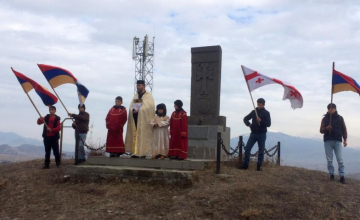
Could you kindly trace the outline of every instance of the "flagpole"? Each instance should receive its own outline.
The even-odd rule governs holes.
[[[68,114],[69,114],[69,113],[66,107],[65,106],[57,93],[50,83],[49,81],[49,83],[50,85],[56,95],[61,103]]]
[[[33,106],[39,115],[41,119],[42,118],[44,117],[42,116],[34,103],[31,98],[25,90],[23,86],[22,85],[20,86],[24,89],[23,90],[26,94],[31,102]],[[45,121],[46,120],[43,120],[44,124],[47,128],[49,128]],[[12,71],[14,72],[13,68],[11,66]]]
[[[333,104],[333,76],[334,72],[335,62],[333,62],[332,73],[331,80],[332,78],[331,85],[331,103],[330,110],[332,110]],[[332,114],[330,114],[330,125],[331,127],[332,119]],[[331,128],[329,131],[329,136],[331,133]]]
[[[256,110],[256,107],[255,107],[251,91],[250,90],[249,86],[246,80],[245,73],[245,72],[242,65],[241,66],[243,73],[245,81],[247,85],[248,90],[251,98],[255,113],[257,118],[258,118],[258,114]],[[260,125],[260,122],[257,121],[259,125]]]
[[[28,95],[29,94],[25,92],[25,89],[24,91],[27,95],[29,99],[36,110],[40,117],[40,118],[44,118],[43,117],[40,113],[36,106],[29,95]],[[43,120],[44,124],[47,128],[49,128],[45,121],[46,120]]]

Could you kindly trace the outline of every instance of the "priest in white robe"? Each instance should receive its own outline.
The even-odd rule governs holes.
[[[145,90],[145,84],[144,80],[137,80],[137,94],[135,94],[130,105],[129,110],[128,122],[125,143],[125,151],[133,153],[132,158],[144,158],[148,155],[150,155],[152,151],[153,135],[154,132],[150,121],[154,118],[155,106],[152,94]]]

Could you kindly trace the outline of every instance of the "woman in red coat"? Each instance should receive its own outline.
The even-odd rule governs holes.
[[[109,111],[106,118],[106,127],[108,130],[107,138],[106,143],[106,152],[110,153],[110,157],[115,157],[115,156],[119,157],[121,154],[125,153],[125,149],[123,137],[123,127],[127,120],[127,112],[126,108],[121,105],[122,103],[122,97],[118,96],[115,100],[115,104]]]
[[[171,159],[185,160],[187,158],[188,144],[188,122],[186,113],[182,108],[183,104],[181,100],[175,100],[174,105],[175,111],[172,113],[170,121],[170,141],[168,157]]]

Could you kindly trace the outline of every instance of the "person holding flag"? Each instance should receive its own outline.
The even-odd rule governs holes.
[[[59,133],[61,129],[60,124],[60,117],[55,114],[56,112],[56,107],[54,106],[50,106],[49,109],[49,113],[45,117],[41,117],[37,120],[37,124],[41,126],[45,122],[47,126],[44,125],[42,136],[44,140],[43,140],[45,148],[45,160],[44,169],[48,169],[49,168],[50,160],[51,149],[53,150],[53,154],[55,158],[56,166],[59,167],[60,163],[59,144],[58,142],[60,137]]]
[[[251,150],[253,146],[257,141],[259,150],[257,166],[257,170],[260,171],[262,170],[261,166],[264,158],[264,154],[266,137],[267,127],[271,127],[271,120],[270,113],[264,108],[265,104],[265,100],[261,98],[257,100],[257,108],[255,108],[253,98],[251,92],[261,87],[272,84],[278,84],[283,86],[284,90],[283,100],[287,99],[290,101],[292,109],[301,108],[303,105],[303,100],[302,96],[298,90],[293,86],[290,83],[284,82],[278,79],[270,77],[248,68],[244,66],[241,66],[248,89],[252,102],[254,110],[244,118],[244,123],[251,129],[251,133],[249,137],[248,141],[246,145],[245,154],[244,164],[239,169],[248,169],[248,165],[250,161],[250,156]],[[253,123],[248,122],[251,118]]]
[[[53,149],[53,154],[54,154],[57,167],[59,167],[60,163],[59,145],[58,145],[60,126],[60,118],[56,114],[56,107],[52,105],[57,103],[58,99],[44,87],[39,84],[30,78],[27,77],[21,73],[16,71],[12,68],[11,68],[17,79],[33,105],[40,117],[37,122],[39,125],[44,124],[43,134],[42,135],[44,139],[45,153],[45,163],[43,168],[45,169],[49,168],[50,160],[51,149]],[[32,90],[33,88],[41,99],[45,106],[49,106],[49,113],[46,117],[42,117],[39,111],[34,103],[28,93]]]
[[[85,111],[86,107],[85,108],[85,104],[79,104],[78,106],[79,114],[75,114],[69,113],[68,115],[74,119],[76,119],[75,120],[72,125],[72,126],[75,130],[75,139],[76,137],[76,131],[78,132],[80,137],[81,137],[78,143],[78,162],[81,163],[86,161],[86,158],[84,146],[85,140],[86,142],[87,133],[89,130],[89,125],[90,117],[89,113]]]
[[[245,116],[243,120],[246,126],[247,126],[251,129],[251,133],[247,142],[245,149],[245,156],[244,163],[240,169],[247,169],[250,161],[250,156],[252,148],[257,141],[259,149],[258,152],[257,171],[262,171],[261,167],[264,157],[265,143],[266,139],[267,127],[271,127],[271,119],[270,114],[265,108],[265,101],[262,97],[257,100],[257,109],[253,110],[246,116]],[[252,123],[249,122],[250,119],[252,119]]]
[[[336,105],[334,103],[330,103],[327,107],[328,111],[324,116],[321,122],[320,133],[323,134],[324,145],[327,162],[327,166],[330,177],[330,180],[334,180],[333,152],[334,152],[338,163],[338,170],[340,178],[340,182],[344,184],[345,180],[344,173],[345,175],[345,168],[342,157],[342,139],[344,140],[343,144],[345,148],[347,145],[347,131],[345,123],[343,117],[337,113]],[[332,121],[330,121],[330,116],[331,118]]]
[[[336,106],[333,102],[333,94],[340,92],[347,91],[351,91],[356,93],[360,95],[360,85],[352,78],[336,70],[335,69],[335,62],[333,62],[332,74],[331,97],[331,103],[327,106],[328,112],[324,116],[321,122],[320,133],[323,134],[324,145],[327,162],[328,171],[330,176],[330,180],[334,180],[333,152],[334,152],[338,163],[338,170],[340,178],[341,183],[345,184],[345,167],[343,163],[342,154],[342,139],[343,141],[343,146],[346,147],[347,145],[347,131],[345,123],[343,117],[338,114],[337,111]]]

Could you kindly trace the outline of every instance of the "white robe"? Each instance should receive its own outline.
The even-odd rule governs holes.
[[[138,94],[135,94],[129,108],[129,112],[127,129],[125,143],[125,151],[130,152],[138,156],[145,156],[150,155],[152,150],[153,134],[153,129],[150,122],[153,118],[155,110],[155,106],[152,94],[146,91],[142,98],[142,103],[140,108],[138,112],[137,125],[136,129],[133,116],[134,101],[138,99]]]
[[[160,117],[156,115],[153,119],[150,124],[153,126],[154,124],[158,124],[158,127],[153,127],[154,129],[154,136],[152,148],[152,155],[154,156],[159,155],[166,156],[168,155],[169,145],[169,129],[170,119],[168,116]]]

